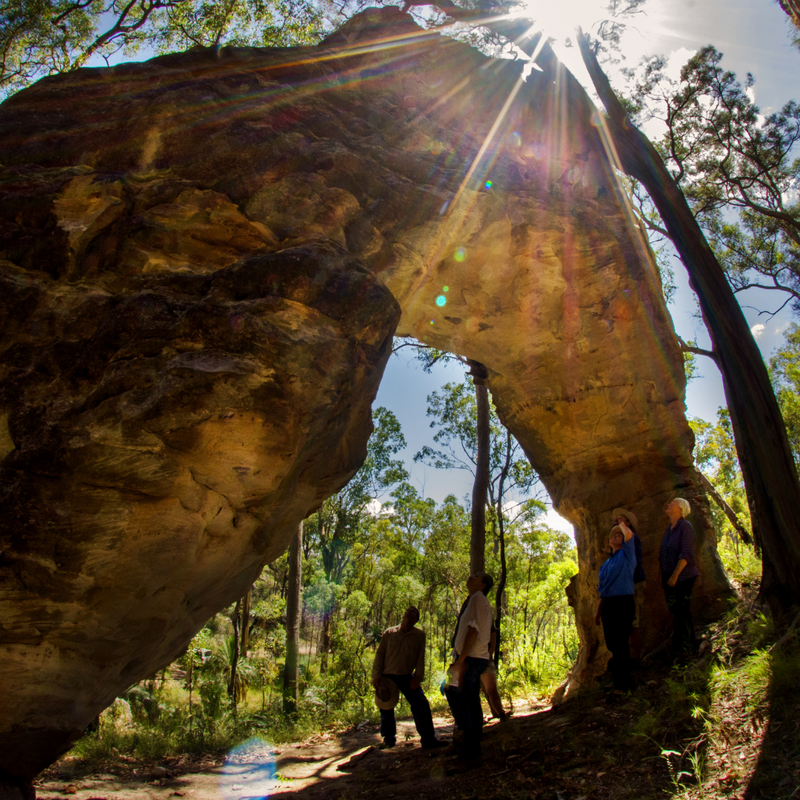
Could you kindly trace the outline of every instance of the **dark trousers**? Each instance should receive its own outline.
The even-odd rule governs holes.
[[[423,745],[427,745],[435,740],[435,736],[430,705],[421,687],[412,690],[410,686],[412,675],[393,675],[385,674],[381,677],[391,679],[395,683],[408,702],[415,722],[415,726]],[[396,721],[393,708],[392,710],[380,710],[381,723],[380,734],[385,740],[396,741]]]
[[[691,595],[696,577],[677,582],[674,587],[670,587],[667,582],[667,577],[662,576],[662,583],[664,588],[667,608],[673,616],[673,655],[677,656],[687,652],[695,652],[697,648],[694,625],[691,610]]]
[[[480,697],[481,676],[489,664],[488,659],[466,657],[467,667],[459,688],[446,687],[445,692],[455,723],[464,734],[464,740],[457,754],[461,760],[473,761],[481,757],[481,747],[482,729],[484,720]]]
[[[615,689],[626,690],[633,688],[633,683],[631,673],[631,660],[629,639],[632,632],[635,613],[635,599],[633,595],[602,598],[601,617],[606,645],[613,655],[609,663]]]

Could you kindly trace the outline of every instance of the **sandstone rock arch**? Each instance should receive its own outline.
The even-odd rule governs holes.
[[[28,781],[72,742],[95,715],[127,686],[172,660],[211,613],[242,594],[264,563],[282,553],[300,519],[353,475],[365,453],[371,407],[396,332],[485,363],[497,409],[523,446],[561,512],[575,524],[582,571],[571,589],[583,645],[572,683],[591,681],[605,661],[593,618],[595,580],[612,507],[629,504],[639,517],[649,575],[647,636],[651,645],[665,634],[655,575],[664,501],[678,493],[696,502],[702,576],[697,605],[710,614],[728,589],[691,459],[691,434],[684,417],[682,360],[650,252],[618,186],[585,94],[554,62],[523,80],[521,64],[488,59],[467,46],[419,29],[408,16],[392,8],[366,11],[317,48],[193,52],[105,70],[85,70],[41,81],[0,107],[3,364],[0,427],[2,482],[0,584],[0,768],[7,781]]]

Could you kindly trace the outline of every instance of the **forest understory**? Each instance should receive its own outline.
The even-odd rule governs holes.
[[[129,800],[144,798],[234,799],[284,795],[327,800],[356,797],[475,798],[546,798],[554,800],[649,800],[668,796],[685,799],[789,800],[800,796],[800,629],[788,625],[779,632],[751,602],[744,600],[723,619],[704,630],[700,657],[681,665],[668,665],[656,655],[637,667],[638,690],[627,695],[614,694],[605,679],[554,709],[543,703],[515,699],[513,714],[502,722],[491,720],[484,730],[484,761],[464,773],[453,755],[421,750],[410,717],[400,723],[397,747],[382,751],[375,716],[345,730],[323,730],[296,742],[271,743],[265,739],[251,739],[244,748],[152,759],[113,754],[106,760],[69,755],[41,775],[36,785],[39,800],[72,797],[76,800]],[[438,703],[434,719],[442,739],[452,739],[452,718]]]

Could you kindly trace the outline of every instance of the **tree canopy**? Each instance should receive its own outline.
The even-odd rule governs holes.
[[[723,54],[710,45],[697,52],[683,67],[677,84],[666,78],[664,58],[653,58],[645,64],[632,92],[636,100],[630,105],[639,120],[659,118],[667,129],[662,138],[653,142],[688,201],[735,293],[754,287],[786,293],[796,306],[800,300],[800,205],[797,194],[800,183],[800,162],[794,149],[800,139],[800,107],[794,100],[787,101],[781,110],[764,117],[751,97],[755,79],[750,73],[742,84],[734,73],[722,67]],[[637,193],[642,214],[652,231],[669,236],[662,222],[645,206],[643,194]]]
[[[184,50],[194,46],[233,45],[277,46],[316,43],[322,35],[325,5],[315,0],[137,0],[0,0],[0,96],[10,94],[44,76],[84,66],[92,56],[108,58],[122,50],[128,56],[145,49],[157,54]]]

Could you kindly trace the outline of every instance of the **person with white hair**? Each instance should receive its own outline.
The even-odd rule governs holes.
[[[674,498],[665,508],[670,521],[661,543],[659,556],[662,580],[667,607],[673,616],[673,656],[696,652],[697,647],[694,626],[691,610],[691,595],[695,581],[699,574],[696,564],[696,533],[686,518],[691,510],[690,504],[684,498]]]

